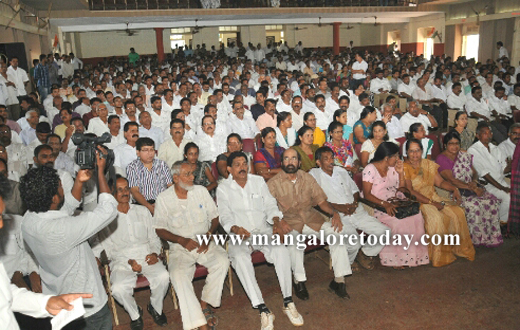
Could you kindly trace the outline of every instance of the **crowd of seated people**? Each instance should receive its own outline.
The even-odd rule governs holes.
[[[131,55],[128,60],[111,58],[94,65],[84,65],[72,55],[41,56],[31,75],[18,66],[18,58],[0,64],[0,175],[8,179],[15,193],[6,201],[9,224],[0,237],[5,248],[0,257],[13,284],[52,294],[89,288],[102,295],[93,299],[84,318],[93,324],[110,316],[95,263],[104,250],[111,263],[111,293],[130,315],[132,329],[143,329],[142,310],[132,297],[138,273],[147,277],[153,294],[147,310],[158,325],[168,324],[163,311],[163,299],[170,281],[178,296],[184,329],[214,329],[219,321],[213,310],[221,305],[223,283],[231,264],[253,305],[261,314],[261,329],[272,329],[275,312],[266,306],[256,280],[250,254],[260,250],[275,267],[283,296],[282,311],[296,327],[304,324],[292,296],[310,300],[302,250],[290,245],[223,248],[211,240],[200,245],[196,235],[211,237],[219,230],[248,239],[257,232],[294,236],[301,234],[354,235],[413,234],[415,239],[424,234],[458,234],[460,245],[438,245],[382,246],[338,245],[329,247],[334,274],[329,286],[334,294],[348,299],[345,278],[363,269],[373,270],[378,257],[382,265],[401,269],[423,265],[446,266],[461,257],[471,260],[478,258],[474,246],[499,247],[507,235],[520,235],[519,194],[520,123],[514,122],[520,107],[520,66],[515,67],[506,55],[480,63],[464,57],[434,56],[428,59],[412,53],[374,53],[351,47],[336,56],[325,50],[303,49],[301,42],[293,50],[284,45],[234,45],[207,52],[204,47],[190,53],[178,50],[161,64],[153,57]],[[85,221],[105,212],[94,225],[71,229],[69,251],[80,251],[88,264],[77,264],[67,258],[57,270],[54,241],[37,235],[38,217],[68,219],[75,211]],[[115,161],[108,165],[98,156],[99,167],[112,167],[118,178],[109,184],[100,175],[80,169],[75,162],[75,137],[97,137],[109,132]],[[420,204],[420,212],[398,220],[395,205],[388,201],[404,189]],[[202,297],[196,298],[191,282],[196,264],[209,269]],[[169,243],[169,262],[163,266],[159,238]],[[60,278],[72,277],[80,270],[82,277],[58,283]],[[26,244],[15,241],[23,230]]]

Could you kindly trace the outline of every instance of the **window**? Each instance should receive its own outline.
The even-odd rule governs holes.
[[[479,34],[475,34],[473,35],[467,35],[463,37],[462,54],[464,56],[468,59],[474,58],[476,62],[478,62],[479,40]]]
[[[170,36],[171,44],[171,48],[174,49],[178,47],[185,46],[185,44],[184,35],[180,34],[173,34]]]
[[[171,34],[187,34],[191,33],[191,28],[187,27],[189,28],[172,28],[171,30]]]
[[[223,26],[219,27],[219,32],[238,32],[238,27],[236,26]]]
[[[266,31],[274,31],[283,30],[283,25],[266,25],[265,27]]]

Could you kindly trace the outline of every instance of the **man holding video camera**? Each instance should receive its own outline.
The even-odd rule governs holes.
[[[93,297],[84,301],[86,315],[68,325],[66,329],[112,329],[112,321],[107,302],[107,298],[95,258],[87,240],[109,224],[117,216],[117,202],[111,194],[104,172],[106,165],[107,150],[98,145],[97,158],[97,170],[79,170],[71,192],[64,191],[59,177],[54,169],[44,166],[31,169],[20,181],[20,192],[28,210],[23,219],[22,230],[24,239],[34,253],[40,265],[43,294],[61,294],[71,292],[92,292]],[[98,206],[91,212],[84,212],[76,216],[72,216],[80,203],[84,183],[91,179],[91,175],[97,175],[99,195]]]

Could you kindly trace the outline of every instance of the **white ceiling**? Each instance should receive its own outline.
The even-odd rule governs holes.
[[[424,16],[433,14],[438,12],[430,12],[409,11],[405,12],[341,13],[337,14],[333,13],[317,13],[307,14],[303,13],[293,14],[255,15],[215,15],[193,16],[152,16],[130,17],[93,17],[63,18],[51,19],[51,24],[60,27],[63,32],[79,32],[123,30],[127,28],[127,21],[130,29],[145,29],[161,27],[165,28],[184,27],[194,27],[196,24],[195,20],[198,19],[197,26],[258,25],[281,24],[315,24],[319,22],[318,16],[321,16],[321,23],[328,23],[338,22],[347,23],[358,23],[373,24],[375,20],[374,16],[377,16],[377,23],[402,23],[409,22],[410,18]]]

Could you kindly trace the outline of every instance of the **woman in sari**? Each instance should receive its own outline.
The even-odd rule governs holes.
[[[290,112],[280,112],[277,116],[277,126],[275,129],[277,141],[277,146],[286,149],[294,145],[297,139],[297,134],[296,130],[292,126],[292,116]]]
[[[254,163],[254,167],[257,174],[260,175],[267,181],[281,171],[281,159],[282,154],[285,149],[281,147],[276,147],[276,133],[274,129],[270,127],[266,127],[261,131],[263,146],[263,148],[260,148],[254,155],[253,159]]]
[[[353,137],[352,132],[353,134],[353,129],[351,126],[347,125],[347,114],[346,110],[340,109],[339,109],[334,112],[333,119],[334,117],[333,121],[337,121],[343,124],[343,131],[344,131],[343,135],[343,139],[348,140],[350,140],[351,144],[353,144]],[[330,133],[327,129],[327,136],[330,136]]]
[[[313,135],[313,129],[305,125],[298,130],[298,139],[295,144],[292,148],[300,154],[301,158],[301,162],[300,169],[307,172],[316,167],[315,153],[319,146],[313,143],[314,138]]]
[[[362,111],[360,115],[360,119],[354,124],[353,129],[353,139],[355,144],[361,144],[367,140],[371,132],[371,125],[375,122],[377,118],[377,114],[375,108],[370,106],[366,106]]]
[[[406,134],[408,139],[416,139],[422,142],[423,150],[423,154],[421,158],[431,160],[432,151],[434,143],[434,141],[426,137],[426,131],[424,127],[421,123],[415,123],[410,126],[409,130]],[[403,157],[407,157],[406,149],[403,144]]]
[[[193,183],[196,185],[201,185],[207,188],[213,198],[215,195],[215,190],[217,186],[217,181],[212,174],[210,165],[206,162],[199,161],[199,147],[194,142],[190,142],[185,145],[184,151],[184,160],[193,165],[193,171],[194,179]]]
[[[339,122],[332,122],[329,126],[328,130],[330,138],[330,142],[326,142],[324,145],[332,149],[334,154],[335,165],[340,166],[344,168],[353,174],[357,173],[359,169],[359,161],[355,152],[354,147],[349,140],[343,139],[343,125]]]
[[[465,209],[468,226],[474,246],[497,247],[503,243],[500,227],[500,221],[498,217],[500,204],[500,200],[495,196],[488,192],[478,184],[478,175],[473,167],[473,156],[468,153],[460,151],[461,140],[459,134],[455,131],[450,131],[444,138],[443,142],[445,149],[437,158],[436,161],[439,166],[438,171],[444,179],[456,187],[462,190],[462,207]]]
[[[408,156],[404,164],[406,186],[421,204],[420,208],[424,218],[426,232],[429,236],[438,235],[443,239],[447,234],[458,235],[460,245],[448,245],[443,242],[439,245],[435,245],[430,242],[428,247],[430,260],[435,268],[447,265],[455,261],[457,256],[466,258],[472,261],[475,256],[475,250],[472,243],[465,216],[464,211],[461,207],[454,205],[447,205],[451,202],[442,198],[435,192],[435,187],[447,190],[453,193],[453,196],[460,205],[461,197],[459,190],[451,184],[443,179],[438,172],[439,165],[429,160],[422,158],[423,148],[422,143],[415,139],[411,139],[406,142],[406,147]]]
[[[247,157],[248,162],[250,165],[250,173],[255,174],[252,158],[254,156],[249,152],[245,152],[242,150],[243,146],[242,139],[239,134],[231,133],[227,138],[227,152],[222,154],[217,157],[217,167],[219,174],[219,184],[223,180],[228,178],[229,174],[227,170],[227,159],[231,153],[239,151],[243,152]]]
[[[424,220],[421,213],[402,219],[398,219],[394,216],[396,209],[391,203],[387,202],[388,199],[395,196],[398,188],[405,186],[403,163],[399,158],[399,147],[395,144],[391,142],[382,142],[378,147],[374,156],[371,162],[363,171],[363,197],[374,203],[382,205],[386,209],[386,213],[376,210],[374,212],[374,216],[382,223],[390,228],[392,234],[407,235],[413,237],[414,241],[409,246],[408,250],[404,250],[404,246],[398,246],[388,245],[383,248],[379,254],[382,266],[390,266],[400,270],[406,267],[414,267],[427,264],[429,263],[428,251],[427,247],[421,244],[415,244],[415,242],[420,243],[420,237],[425,234],[424,225]]]
[[[467,128],[468,120],[468,114],[464,111],[458,111],[455,116],[454,123],[455,121],[455,126],[452,130],[456,131],[460,135],[461,143],[461,150],[467,151],[469,148],[473,143],[475,138],[475,133],[471,133]]]
[[[313,144],[317,144],[319,147],[323,146],[326,141],[326,138],[324,133],[320,128],[316,126],[316,118],[313,112],[308,112],[304,114],[304,124],[307,126],[311,127],[314,131],[314,139]]]

